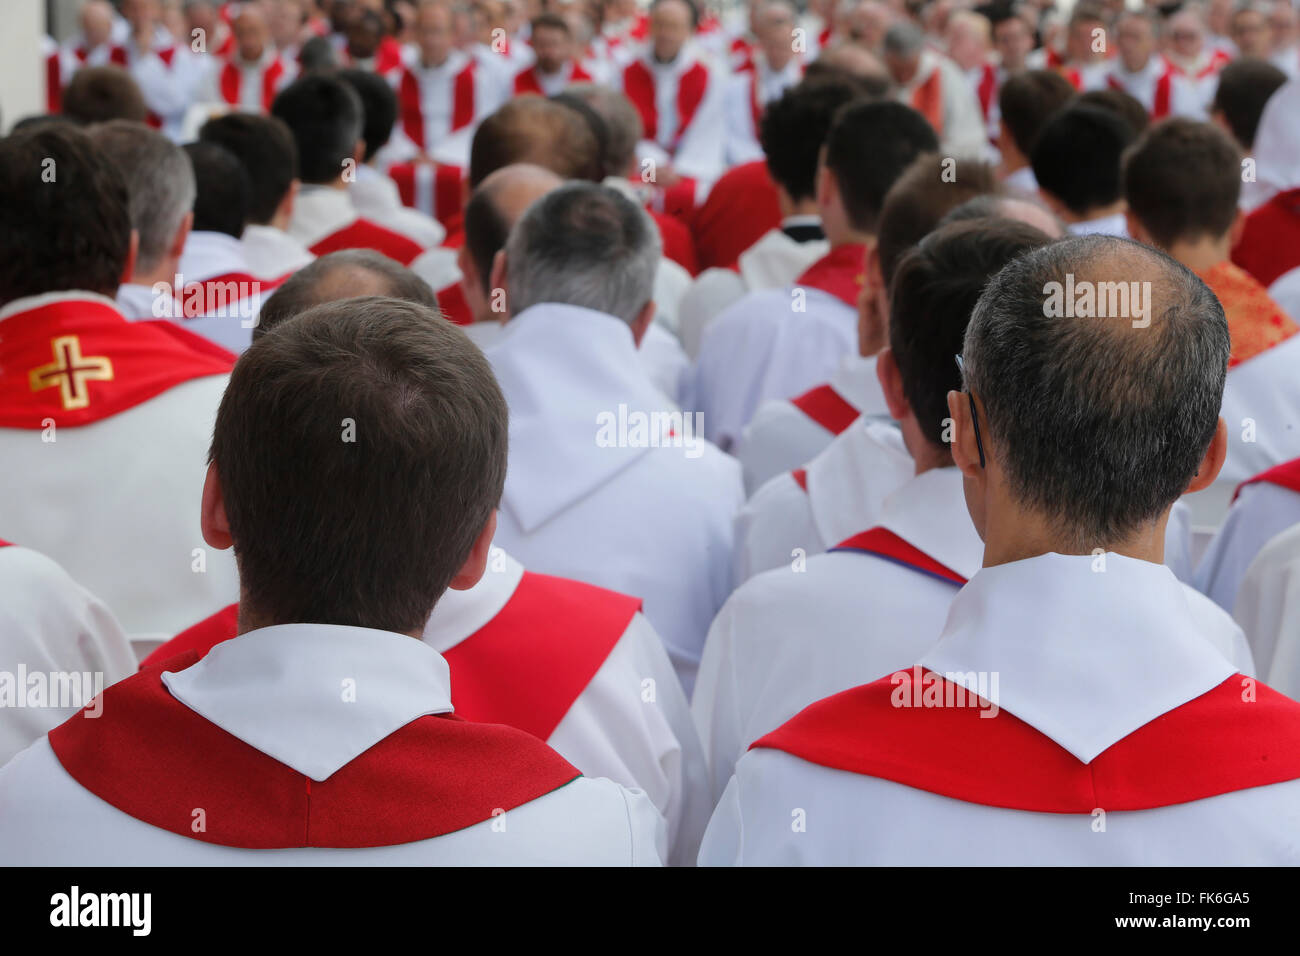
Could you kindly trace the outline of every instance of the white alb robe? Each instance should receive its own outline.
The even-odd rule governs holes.
[[[207,843],[133,817],[93,794],[66,770],[46,737],[0,769],[0,856],[10,862],[51,865],[394,865],[658,864],[664,856],[664,824],[646,795],[602,779],[580,778],[472,825],[429,838],[382,846],[297,846],[259,850]],[[400,634],[358,627],[296,624],[262,628],[220,645],[190,667],[161,676],[176,705],[194,712],[284,769],[316,782],[325,782],[398,730],[423,716],[453,712],[447,663],[431,646]],[[354,698],[340,705],[340,687],[357,687]],[[268,808],[249,805],[249,814],[268,813]],[[215,828],[222,821],[209,817],[207,827]]]
[[[282,279],[306,265],[315,259],[315,255],[308,250],[304,244],[284,230],[265,224],[248,224],[240,238],[247,260],[254,265],[261,277],[274,280]]]
[[[579,307],[551,303],[531,307],[510,320],[504,332],[486,352],[511,408],[510,464],[498,521],[497,541],[531,569],[582,580],[644,599],[645,614],[662,638],[688,696],[708,625],[729,592],[733,517],[743,499],[739,465],[702,439],[691,416],[682,417],[670,400],[653,386],[640,364],[629,327],[619,319]],[[637,430],[634,418],[655,416],[651,426]]]
[[[1254,482],[1241,487],[1222,525],[1211,541],[1196,568],[1194,582],[1196,587],[1229,613],[1235,613],[1237,599],[1244,575],[1263,547],[1273,538],[1300,521],[1300,493],[1269,482]]]
[[[1228,427],[1228,456],[1215,484],[1232,487],[1278,464],[1300,457],[1300,382],[1294,373],[1300,360],[1300,335],[1292,336],[1228,370],[1221,413]]]
[[[209,290],[209,306],[200,316],[177,316],[173,319],[189,330],[239,355],[251,345],[253,330],[257,325],[261,306],[273,293],[278,281],[274,279],[264,281],[255,275],[255,267],[240,239],[214,231],[192,231],[187,238],[178,269],[183,281],[182,290],[194,283],[204,284]]]
[[[438,247],[446,237],[446,228],[434,218],[403,204],[397,185],[391,178],[369,164],[363,164],[357,168],[356,181],[350,185],[348,192],[353,205],[360,216],[407,236],[426,248]]]
[[[1241,578],[1234,614],[1237,622],[1245,632],[1256,660],[1260,678],[1271,687],[1293,698],[1300,697],[1300,595],[1300,526],[1293,525],[1271,539],[1261,549]]]
[[[918,658],[919,667],[985,696],[922,714],[890,703],[889,692],[923,708],[911,668],[875,687],[817,703],[741,759],[710,823],[700,855],[701,864],[1160,865],[1300,863],[1300,783],[1285,770],[1272,782],[1226,793],[1198,782],[1190,797],[1183,797],[1182,778],[1200,772],[1201,754],[1224,766],[1232,755],[1190,744],[1185,775],[1160,758],[1133,761],[1142,772],[1092,771],[1109,790],[1134,789],[1122,799],[1090,794],[1067,800],[1090,764],[1112,768],[1116,753],[1142,752],[1139,728],[1167,726],[1206,711],[1200,698],[1213,690],[1216,709],[1250,723],[1255,705],[1239,703],[1248,689],[1283,707],[1295,707],[1243,677],[1214,645],[1224,620],[1210,618],[1166,568],[1108,553],[1100,573],[1094,557],[1051,554],[980,570],[955,597],[940,640]],[[876,754],[887,739],[941,763],[932,771],[910,756],[893,768],[839,769],[829,756],[820,765],[774,745],[809,753],[821,738],[840,748],[865,742],[856,759]],[[902,735],[922,736],[941,719],[961,729],[932,748],[907,742]],[[1045,774],[1061,782],[1053,795],[1025,784]],[[1010,733],[1019,735],[1005,759],[993,747]],[[860,701],[858,721],[846,723],[844,703]],[[1258,747],[1268,747],[1268,729],[1255,724]],[[1124,800],[1139,805],[1153,799],[1154,808],[1125,809]],[[981,755],[974,763],[960,763],[961,753]],[[1238,768],[1227,773],[1229,785],[1243,777]],[[1105,812],[1105,830],[1098,828],[1098,809]]]

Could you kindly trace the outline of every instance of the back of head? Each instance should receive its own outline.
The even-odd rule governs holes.
[[[248,219],[251,189],[244,167],[236,156],[218,144],[210,142],[194,142],[183,147],[193,167],[196,189],[192,230],[216,232],[239,238]]]
[[[1028,70],[1008,77],[999,90],[998,100],[1001,122],[1015,145],[1025,157],[1030,156],[1038,135],[1050,116],[1066,105],[1075,95],[1075,90],[1063,76],[1053,70]]]
[[[948,212],[974,197],[996,194],[1000,189],[995,170],[988,163],[961,159],[954,168],[949,158],[930,153],[917,158],[898,178],[885,198],[877,229],[877,251],[882,277],[888,289],[898,263],[904,254],[935,228]]]
[[[96,152],[102,160],[114,166],[125,180],[129,196],[131,225],[139,235],[136,265],[136,272],[148,272],[163,261],[183,221],[195,204],[196,185],[192,166],[184,151],[160,133],[139,124],[125,121],[114,121],[93,127],[90,132]]]
[[[1132,95],[1122,90],[1110,88],[1103,88],[1080,93],[1075,102],[1081,105],[1090,105],[1111,111],[1128,123],[1135,133],[1141,133],[1149,125],[1150,117],[1145,107]]]
[[[248,178],[250,191],[248,221],[253,224],[270,224],[296,176],[297,154],[292,135],[283,121],[271,116],[262,116],[246,112],[233,112],[210,120],[199,131],[199,141],[221,145],[240,161]]]
[[[1286,82],[1287,75],[1272,63],[1256,57],[1242,57],[1229,63],[1221,70],[1212,107],[1213,111],[1222,114],[1223,119],[1240,146],[1247,150],[1252,148],[1264,107],[1274,92]]]
[[[567,89],[548,97],[550,101],[573,111],[582,119],[595,140],[596,148],[584,170],[573,178],[597,182],[601,181],[611,172],[604,166],[604,159],[608,152],[609,131],[604,116],[586,100],[573,94]],[[622,171],[625,167],[618,167],[617,171]]]
[[[421,630],[434,606],[468,556],[499,501],[505,478],[508,410],[485,357],[459,329],[425,306],[375,296],[317,306],[255,341],[237,363],[218,412],[212,448],[240,575],[242,612],[262,626],[298,622],[365,627],[405,633]]]
[[[949,416],[947,392],[961,389],[961,376],[953,357],[962,351],[965,330],[976,301],[991,277],[1015,257],[1050,242],[1049,237],[1032,226],[1010,219],[988,218],[950,224],[931,233],[901,259],[890,292],[889,342],[892,356],[899,370],[904,394],[929,444],[941,450],[949,448],[943,434]]]
[[[640,115],[627,96],[619,90],[593,83],[569,85],[564,92],[587,103],[604,120],[606,133],[602,166],[606,175],[624,175],[630,170],[635,159],[637,143],[643,138],[643,126]]]
[[[1198,469],[1217,427],[1230,348],[1227,323],[1218,300],[1199,278],[1162,252],[1123,238],[1085,236],[1065,239],[1031,252],[1012,262],[989,283],[975,308],[964,342],[965,385],[984,407],[979,424],[1013,501],[1045,518],[1080,553],[1108,547],[1154,521],[1182,494]],[[1065,311],[1061,295],[1067,286],[1081,296]],[[1092,291],[1093,308],[1084,308],[1083,291]]]
[[[652,297],[654,280],[662,249],[658,231],[645,210],[612,188],[586,183],[572,183],[551,191],[531,205],[511,231],[507,245],[507,292],[511,316],[542,303],[566,304],[596,310],[632,323]]]
[[[87,124],[121,119],[142,123],[146,121],[148,112],[141,90],[132,76],[125,70],[117,66],[97,66],[78,69],[62,94],[61,109],[63,114],[80,123]]]
[[[363,162],[369,162],[379,150],[389,141],[398,113],[397,97],[389,83],[381,76],[368,70],[349,69],[338,72],[338,76],[356,92],[362,104],[363,122],[362,137],[365,144]]]
[[[399,263],[376,251],[359,249],[339,251],[317,258],[290,276],[262,305],[253,334],[255,340],[284,322],[317,305],[362,296],[382,296],[416,304],[436,310],[438,306],[435,293],[425,281]]]
[[[1123,190],[1129,208],[1155,243],[1168,251],[1176,241],[1193,242],[1201,238],[1219,239],[1227,235],[1236,218],[1241,186],[1240,152],[1229,135],[1213,125],[1184,118],[1171,118],[1153,126],[1125,153],[1123,165]]]
[[[849,222],[859,232],[874,234],[886,193],[907,167],[920,154],[937,150],[939,145],[934,130],[918,111],[895,101],[868,101],[851,103],[842,109],[834,121],[825,145],[825,164],[835,177]]]
[[[599,145],[587,122],[573,109],[537,96],[521,96],[510,100],[482,122],[473,137],[468,177],[471,190],[495,170],[517,163],[531,163],[551,170],[564,179],[593,179],[592,171],[599,162]]]
[[[760,136],[768,169],[773,179],[795,201],[815,198],[817,168],[821,149],[839,110],[859,96],[860,89],[848,81],[827,79],[822,81],[803,82],[786,90],[780,98],[765,108],[760,126]]]
[[[337,66],[337,57],[328,37],[318,36],[313,36],[303,42],[299,55],[299,62],[304,73],[309,72],[327,70]]]
[[[1120,163],[1123,152],[1136,136],[1132,127],[1115,112],[1092,105],[1070,105],[1050,117],[1038,136],[1032,151],[1033,173],[1041,188],[1059,201],[1075,216],[1087,216],[1093,211],[1113,204],[1120,199]]]
[[[864,95],[877,98],[887,96],[893,81],[883,63],[870,51],[856,44],[846,43],[835,46],[819,55],[805,70],[804,79],[808,81],[819,80],[849,80],[860,85]]]
[[[529,164],[516,164],[497,171],[485,179],[474,192],[466,206],[464,216],[465,249],[472,258],[481,290],[487,296],[491,290],[491,273],[495,255],[504,248],[513,225],[533,201],[563,184],[563,180],[548,170]]]
[[[0,305],[35,294],[80,289],[112,297],[116,291],[129,257],[131,224],[127,186],[113,163],[104,163],[87,135],[77,128],[61,125],[47,125],[0,139]]]
[[[299,176],[306,184],[329,184],[338,179],[345,170],[344,162],[354,157],[356,145],[362,136],[363,118],[361,101],[354,90],[336,75],[315,73],[300,77],[278,94],[272,104],[271,112],[288,126],[294,138],[299,161]]]

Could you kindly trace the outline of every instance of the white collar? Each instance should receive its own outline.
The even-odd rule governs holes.
[[[1104,235],[1122,237],[1127,237],[1127,226],[1125,217],[1123,213],[1115,213],[1110,215],[1068,224],[1067,231],[1073,235]]]
[[[424,630],[422,640],[442,655],[489,623],[505,606],[513,595],[523,577],[524,567],[502,549],[494,547],[485,574],[475,586],[467,590],[447,590],[439,600]]]
[[[129,321],[151,320],[155,318],[154,309],[156,304],[165,315],[167,307],[171,309],[170,315],[175,315],[175,308],[169,303],[165,303],[165,299],[155,295],[152,287],[136,283],[124,283],[119,288],[116,296],[115,307]]]
[[[22,297],[12,300],[0,309],[0,322],[12,316],[36,310],[58,302],[91,302],[112,307],[116,310],[118,305],[114,300],[97,293],[80,290],[61,290]]]
[[[301,189],[295,201],[293,213],[288,232],[306,246],[310,246],[344,228],[359,218],[347,190],[323,185],[305,185]]]
[[[864,358],[855,352],[850,352],[844,356],[831,378],[830,385],[837,393],[851,404],[860,414],[870,416],[888,416],[888,410],[878,378],[876,356]]]
[[[887,529],[944,566],[969,579],[979,571],[982,563],[984,546],[971,520],[966,506],[961,472],[954,466],[930,469],[914,477],[887,496],[882,503],[876,524]]]
[[[584,308],[552,302],[531,306],[510,320],[498,340],[486,350],[510,408],[510,462],[502,502],[526,533],[595,490],[653,449],[623,441],[610,448],[596,444],[601,424],[609,416],[618,417],[620,407],[647,415],[680,411],[651,383],[640,361],[630,327],[619,318]]]
[[[177,700],[240,740],[314,780],[321,781],[400,728],[423,715],[452,712],[449,672],[445,660],[428,644],[404,635],[369,628],[316,624],[289,624],[256,629],[214,646],[199,662],[180,672],[165,672],[161,679]]]
[[[1052,553],[980,570],[954,598],[940,642],[919,661],[924,666],[970,689],[979,673],[998,675],[998,706],[1042,732],[1085,764],[1141,726],[1212,689],[1234,673],[1234,668],[1204,637],[1183,588],[1167,567],[1107,552],[1101,572],[1093,555],[1069,556]]]
[[[430,79],[458,74],[468,63],[470,58],[467,54],[460,50],[453,49],[443,63],[437,66],[426,66],[422,63],[418,51],[412,58],[409,69],[421,79],[428,78]]]
[[[806,465],[806,475],[809,506],[815,528],[827,547],[832,547],[854,534],[868,529],[877,523],[884,499],[914,475],[914,464],[903,443],[899,430],[888,422],[860,418]]]
[[[178,267],[179,272],[184,282],[201,282],[216,277],[233,274],[249,274],[251,268],[240,239],[215,231],[192,231],[187,238]]]

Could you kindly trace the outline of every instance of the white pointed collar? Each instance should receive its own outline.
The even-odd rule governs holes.
[[[942,565],[969,579],[979,571],[982,563],[984,546],[971,520],[966,506],[961,471],[954,466],[930,469],[914,477],[884,499],[876,525],[885,528]]]
[[[898,429],[888,422],[859,418],[806,466],[808,502],[815,528],[827,547],[832,547],[851,536],[876,525],[885,499],[914,475],[915,465],[907,451]]]
[[[214,646],[200,661],[180,672],[165,672],[161,679],[176,699],[235,737],[314,780],[321,781],[406,724],[421,716],[452,712],[448,666],[440,654],[424,642],[402,634],[360,627],[313,624],[290,624],[260,628]]]
[[[1167,567],[1115,554],[1072,556],[1051,553],[980,570],[954,598],[940,642],[921,658],[920,664],[966,687],[978,689],[971,678],[997,674],[998,707],[1036,728],[1085,763],[1145,724],[1216,687],[1235,670],[1204,636],[1182,586]]]
[[[349,225],[359,218],[347,190],[323,185],[304,185],[297,196],[288,230],[291,236],[309,247]]]
[[[830,386],[864,416],[888,416],[888,410],[877,374],[877,356],[865,358],[854,352],[846,354],[832,376]]]
[[[250,274],[251,267],[239,238],[215,231],[192,231],[187,238],[178,267],[184,283],[205,281],[212,278],[233,274]]]
[[[422,640],[442,655],[489,623],[505,606],[514,594],[524,574],[523,566],[502,549],[493,546],[485,575],[470,590],[447,590],[436,605],[423,633]]]

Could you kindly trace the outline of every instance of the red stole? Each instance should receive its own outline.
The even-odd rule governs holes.
[[[1241,483],[1233,494],[1234,501],[1244,486],[1260,482],[1270,483],[1300,494],[1300,458],[1274,466]]]
[[[1171,102],[1172,80],[1173,71],[1170,67],[1164,71],[1156,81],[1150,115],[1152,119],[1160,119],[1169,115]],[[1129,92],[1124,85],[1113,75],[1107,75],[1107,83],[1110,88],[1125,93]]]
[[[233,366],[233,358],[197,341],[198,337],[162,321],[127,322],[110,304],[81,299],[65,299],[8,317],[0,325],[0,427],[42,430],[48,418],[60,426],[76,427],[103,420],[142,403],[183,382],[209,375],[228,374]]]
[[[246,273],[229,273],[200,281],[186,284],[182,291],[181,304],[184,317],[191,318],[213,315],[261,292],[268,292],[284,282],[292,273],[272,279],[262,279]],[[234,290],[227,288],[230,283],[236,284]],[[240,291],[248,291],[249,295],[241,295]]]
[[[936,67],[927,79],[912,91],[910,105],[925,117],[935,131],[936,136],[943,137],[944,111],[941,71]]]
[[[109,62],[125,69],[128,65],[128,55],[125,47],[119,45],[115,45],[110,48],[109,57]],[[83,63],[87,60],[89,53],[84,46],[78,46],[74,52],[79,62]]]
[[[856,310],[856,301],[865,281],[864,264],[865,246],[861,244],[845,244],[836,247],[814,263],[796,279],[795,285],[818,289],[833,296]]]
[[[1247,215],[1241,237],[1232,252],[1232,261],[1251,274],[1266,288],[1283,274],[1300,265],[1300,187],[1279,193]]]
[[[397,845],[441,836],[481,822],[547,794],[581,776],[574,767],[535,738],[509,727],[468,722],[453,715],[428,715],[413,720],[352,760],[324,781],[314,781],[238,739],[173,698],[161,680],[163,670],[181,670],[198,660],[190,654],[148,668],[103,691],[104,716],[87,720],[80,713],[49,733],[50,745],[62,766],[81,786],[118,809],[148,824],[206,843],[250,849],[309,847],[359,848]],[[196,806],[204,808],[206,829],[194,832]]]
[[[641,600],[575,581],[527,572],[503,608],[484,626],[443,654],[450,670],[452,698],[456,714],[467,721],[509,725],[543,740],[548,738],[602,666],[640,608]],[[174,637],[147,657],[142,664],[142,670],[186,652],[202,656],[216,644],[235,637],[238,605],[231,605]]]
[[[624,91],[637,109],[642,118],[645,139],[658,140],[658,119],[655,82],[653,73],[642,61],[636,60],[624,70]],[[694,116],[706,92],[708,81],[708,69],[696,61],[679,76],[676,94],[677,125],[669,149],[675,149]]]
[[[791,400],[792,404],[816,423],[834,435],[838,435],[848,428],[851,423],[859,417],[860,412],[845,399],[828,383],[816,387]]]
[[[689,220],[701,268],[726,267],[737,260],[738,256],[769,231],[780,227],[781,215],[776,189],[764,160],[756,160],[730,169],[715,183],[705,200]]]
[[[983,115],[987,121],[997,90],[997,77],[995,68],[990,63],[985,63],[982,68],[980,80],[977,86],[977,95]]]
[[[546,95],[537,76],[537,68],[535,65],[516,75],[514,82],[514,91],[515,95],[529,94]],[[575,60],[570,63],[569,83],[591,82],[594,78]]]
[[[398,91],[399,105],[403,129],[408,138],[423,151],[432,144],[425,143],[425,130],[419,81],[413,69],[402,70]],[[471,125],[475,114],[475,61],[472,57],[467,64],[453,79],[453,101],[449,133]]]
[[[242,78],[242,72],[233,61],[227,60],[222,68],[219,82],[222,99],[230,105],[238,105],[240,101]],[[263,110],[269,111],[276,92],[277,86],[285,72],[284,63],[277,57],[267,68],[262,71],[261,80],[262,87],[261,100]]]
[[[61,95],[63,86],[61,74],[60,50],[56,47],[54,51],[47,56],[46,61],[47,112],[51,114],[57,114],[61,112]]]
[[[424,249],[410,238],[365,219],[357,219],[350,224],[318,241],[309,248],[312,253],[318,256],[345,249],[374,249],[405,265],[409,265]]]
[[[460,280],[442,289],[436,290],[436,296],[439,308],[445,318],[454,324],[462,326],[468,326],[474,322],[474,316],[465,297]]]
[[[429,164],[406,162],[389,166],[388,174],[397,185],[400,198],[404,205],[422,212],[436,219],[450,231],[452,219],[461,211],[463,196],[462,186],[463,174],[462,167],[439,163],[433,164],[431,172],[426,173]]]
[[[853,536],[828,550],[832,552],[849,550],[872,554],[897,564],[960,586],[967,582],[967,578],[935,560],[894,533],[882,527],[876,527]]]
[[[943,702],[953,692],[968,694],[942,677],[917,667],[818,701],[751,746],[781,750],[815,764],[887,780],[970,803],[1034,812],[1090,814],[1099,806],[1109,811],[1146,810],[1300,778],[1300,704],[1255,681],[1255,700],[1243,702],[1244,677],[1236,674],[1201,696],[1143,725],[1086,764],[1039,731],[1004,710],[990,720],[980,706],[923,706],[925,695]],[[912,706],[896,706],[899,699]]]

